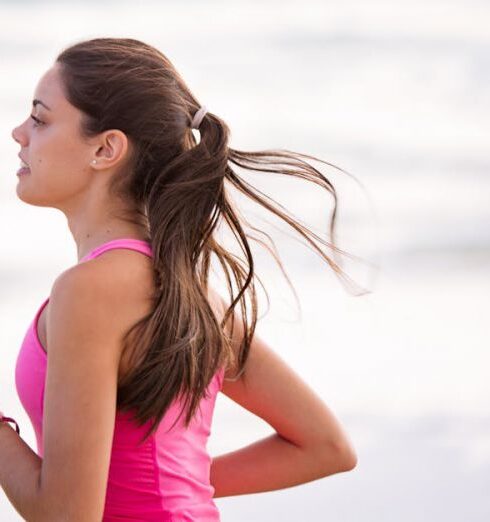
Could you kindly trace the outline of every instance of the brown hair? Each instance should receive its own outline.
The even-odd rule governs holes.
[[[138,40],[127,38],[97,38],[77,43],[63,50],[57,58],[66,99],[82,112],[81,137],[86,138],[115,127],[125,133],[131,146],[128,161],[114,177],[110,190],[129,204],[130,212],[122,218],[143,225],[152,248],[155,288],[153,310],[126,333],[125,347],[130,339],[141,349],[133,351],[144,355],[118,386],[117,406],[119,410],[136,409],[135,418],[140,425],[154,418],[153,424],[144,439],[152,434],[173,400],[180,396],[184,398],[181,414],[186,408],[186,427],[191,420],[212,378],[222,365],[239,370],[237,377],[243,372],[257,320],[257,301],[254,282],[254,260],[247,238],[257,241],[272,253],[289,283],[270,236],[249,224],[238,211],[227,192],[226,182],[282,219],[298,232],[333,269],[337,275],[348,280],[338,265],[321,250],[320,243],[346,255],[333,242],[338,195],[329,180],[302,158],[323,161],[314,157],[285,150],[245,152],[228,147],[230,131],[225,122],[209,111],[200,123],[198,144],[190,128],[192,118],[200,105],[168,58],[155,48]],[[327,190],[334,200],[329,232],[333,243],[327,242],[272,203],[272,199],[238,176],[231,164],[245,169],[298,177],[314,183]],[[230,296],[230,304],[220,324],[208,302],[208,280],[211,258],[214,253],[224,272]],[[233,309],[239,302],[245,335],[236,354],[224,329],[230,315],[233,332]],[[246,263],[219,244],[215,232],[224,219],[246,257]],[[270,239],[272,250],[260,239],[245,232],[244,224]],[[247,317],[246,292],[250,294],[252,315],[250,323]],[[237,295],[233,296],[232,278],[237,286]]]

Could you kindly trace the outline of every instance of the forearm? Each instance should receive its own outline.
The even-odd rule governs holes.
[[[329,453],[326,447],[318,448],[303,448],[292,443],[276,433],[240,449],[213,458],[211,466],[210,477],[211,484],[215,489],[214,498],[262,492],[286,488],[315,480],[336,473],[350,469],[346,464],[346,459],[339,450],[333,448]]]
[[[41,520],[40,516],[41,512],[40,506],[39,482],[42,460],[9,424],[0,422],[0,485],[13,506],[25,521]]]

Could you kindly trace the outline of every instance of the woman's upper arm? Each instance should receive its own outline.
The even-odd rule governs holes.
[[[239,379],[235,380],[226,373],[222,388],[222,392],[235,402],[264,420],[269,424],[284,438],[301,447],[324,446],[337,448],[354,458],[354,452],[347,435],[333,413],[316,393],[266,342],[255,333],[251,343],[249,355],[245,365],[245,370]],[[236,350],[239,346],[239,342],[243,335],[242,317],[234,309],[235,317],[233,343]],[[228,335],[231,334],[228,321]],[[227,305],[221,297],[223,305]]]
[[[124,297],[117,276],[113,271],[109,274],[106,265],[81,264],[61,274],[53,285],[47,316],[47,331],[48,357],[43,419],[43,459],[40,481],[40,489],[46,513],[51,515],[53,520],[102,520],[115,421],[118,368],[120,356],[120,340],[121,326],[118,312],[124,304]]]

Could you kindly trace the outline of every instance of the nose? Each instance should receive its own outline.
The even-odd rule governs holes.
[[[14,140],[15,141],[21,145],[25,146],[26,142],[26,136],[22,129],[23,124],[21,124],[13,129],[11,133],[11,135]]]

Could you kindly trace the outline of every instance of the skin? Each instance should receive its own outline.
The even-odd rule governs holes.
[[[12,137],[21,147],[20,154],[30,167],[32,173],[20,177],[16,188],[18,197],[24,202],[32,205],[56,208],[64,213],[76,244],[79,259],[101,243],[120,237],[144,238],[144,233],[134,225],[126,223],[112,216],[113,212],[126,207],[125,203],[108,197],[106,188],[108,181],[125,162],[131,150],[130,144],[125,134],[117,129],[108,130],[87,141],[83,140],[79,131],[82,113],[68,102],[64,95],[59,72],[59,65],[55,64],[40,78],[33,97],[42,101],[50,110],[37,103],[26,120],[12,130]],[[31,114],[43,122],[40,126],[32,119]]]
[[[130,250],[116,249],[65,270],[53,283],[45,321],[45,350],[49,344],[43,419],[44,454],[41,460],[8,424],[0,423],[0,484],[17,511],[27,520],[46,521],[87,521],[102,520],[115,421],[117,383],[124,369],[121,339],[126,330],[150,310],[148,296],[152,289],[151,265],[148,257]],[[352,469],[356,466],[355,452],[338,420],[316,393],[256,334],[253,339],[245,372],[239,379],[233,379],[234,370],[226,371],[222,392],[232,400],[268,423],[274,430],[272,435],[232,452],[214,457],[211,464],[210,479],[218,497],[281,489]],[[78,130],[81,114],[64,96],[56,64],[43,75],[37,86],[34,98],[42,100],[51,110],[36,105],[32,113],[45,123],[37,128],[30,117],[12,131],[12,136],[21,146],[21,155],[31,167],[31,173],[20,178],[17,187],[17,196],[27,204],[57,208],[65,214],[78,251],[79,259],[103,242],[122,237],[143,238],[135,226],[114,219],[110,211],[120,209],[124,203],[110,198],[107,192],[107,182],[127,158],[131,146],[125,134],[118,130],[108,130],[87,142],[81,139]],[[220,322],[228,303],[211,288],[208,298]],[[238,349],[243,334],[240,317],[235,309],[234,348]],[[231,335],[231,319],[224,329]]]
[[[79,131],[82,113],[66,100],[59,71],[59,65],[55,63],[40,79],[36,87],[33,100],[38,100],[28,117],[12,131],[12,137],[21,147],[19,154],[30,167],[30,174],[19,176],[16,189],[17,195],[23,202],[37,206],[56,208],[64,213],[77,248],[78,261],[97,246],[113,239],[124,238],[144,239],[145,231],[113,216],[130,205],[107,194],[108,181],[127,160],[133,146],[122,131],[115,129],[108,130],[89,140],[82,138]],[[151,261],[141,254],[127,250],[108,251],[90,264],[95,265],[118,259],[122,265],[130,263],[131,272],[139,276],[143,294],[137,302],[135,316],[148,310],[148,304],[145,299],[151,288]],[[38,321],[38,337],[47,352],[47,318],[51,303],[42,312]],[[124,353],[120,365],[119,378],[128,370],[127,363],[130,353]],[[32,116],[41,122],[35,121]]]

